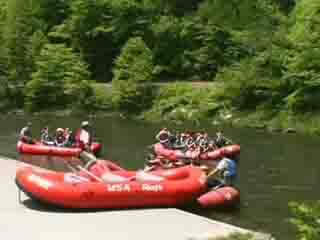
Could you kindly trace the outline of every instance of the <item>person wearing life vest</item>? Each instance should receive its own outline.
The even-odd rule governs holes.
[[[232,144],[232,141],[224,136],[222,133],[223,132],[217,132],[216,134],[215,143],[219,148],[224,146]]]
[[[64,131],[66,131],[62,128],[57,128],[55,138],[54,140],[55,146],[62,147],[64,147],[66,143],[67,140],[66,139],[64,135]]]
[[[237,176],[237,164],[236,160],[224,157],[219,161],[217,165],[207,176],[207,182],[209,187],[214,187],[214,189],[225,186],[233,186]]]
[[[25,143],[32,144],[36,143],[35,142],[32,138],[31,129],[32,124],[33,123],[29,122],[28,121],[27,126],[23,127],[20,132],[19,140]]]
[[[170,148],[170,135],[171,135],[168,129],[166,128],[162,128],[164,129],[161,129],[159,133],[156,135],[156,139],[163,145],[167,148]]]

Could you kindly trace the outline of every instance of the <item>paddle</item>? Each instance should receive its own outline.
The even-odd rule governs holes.
[[[103,179],[102,179],[91,173],[91,172],[79,165],[76,167],[80,168],[78,169],[83,171],[90,176],[96,180],[100,182],[104,182]]]

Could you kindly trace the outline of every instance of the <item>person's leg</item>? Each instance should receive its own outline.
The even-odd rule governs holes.
[[[215,189],[222,184],[221,183],[220,181],[216,179],[208,178],[207,183],[208,188],[211,189]]]
[[[229,186],[233,186],[235,182],[236,178],[236,176],[231,174],[229,171],[225,171],[223,175],[223,181],[224,185]]]
[[[86,151],[82,151],[79,156],[83,163],[86,169],[90,168],[90,166],[97,161],[97,158],[92,154]]]

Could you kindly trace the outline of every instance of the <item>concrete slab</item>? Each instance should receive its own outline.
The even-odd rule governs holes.
[[[20,164],[19,162],[0,157],[0,183],[2,192],[0,210],[1,215],[0,222],[0,235],[1,239],[18,239],[47,240],[68,239],[72,240],[105,239],[123,240],[134,239],[148,239],[157,240],[172,239],[176,240],[199,239],[206,239],[214,237],[225,236],[233,232],[248,233],[248,230],[243,229],[199,216],[176,209],[172,208],[168,209],[147,209],[133,210],[111,211],[85,212],[74,212],[48,209],[36,204],[32,201],[22,194],[24,204],[20,204],[18,200],[18,193],[17,188],[14,183],[16,169]]]

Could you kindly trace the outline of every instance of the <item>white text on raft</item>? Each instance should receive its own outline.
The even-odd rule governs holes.
[[[130,192],[131,190],[131,188],[129,184],[112,184],[107,186],[107,190],[110,192]],[[159,192],[163,190],[163,186],[158,184],[142,184],[141,186],[141,190],[144,191],[146,191]]]

